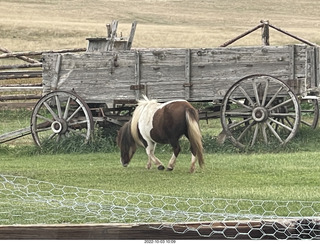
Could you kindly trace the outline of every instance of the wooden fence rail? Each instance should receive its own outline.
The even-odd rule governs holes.
[[[15,239],[42,240],[47,239],[56,240],[60,239],[67,240],[166,240],[169,242],[150,242],[153,243],[175,243],[169,240],[181,240],[185,239],[194,240],[215,240],[219,239],[240,240],[281,239],[312,239],[319,240],[320,236],[319,223],[309,220],[273,220],[251,221],[234,221],[203,223],[166,223],[149,223],[142,224],[136,223],[130,224],[126,223],[120,224],[86,224],[32,225],[0,226],[0,239],[10,240]]]
[[[42,78],[42,66],[41,55],[44,53],[56,53],[79,52],[86,51],[86,48],[63,49],[59,50],[26,51],[20,52],[12,52],[8,49],[0,46],[0,52],[4,52],[0,55],[0,59],[13,59],[11,58],[19,59],[25,62],[20,64],[11,64],[8,60],[8,64],[0,65],[0,107],[5,107],[16,108],[33,106],[37,100],[41,98],[42,90],[42,79],[41,82],[34,80]],[[20,80],[18,81],[14,81],[9,83],[9,80]],[[30,79],[34,79],[31,82]],[[22,104],[21,101],[25,101]]]

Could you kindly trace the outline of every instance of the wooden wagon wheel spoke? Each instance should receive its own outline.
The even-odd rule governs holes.
[[[57,119],[58,121],[59,117],[57,115],[46,101],[44,102],[43,103],[47,109],[56,121]]]
[[[303,124],[310,127],[313,127],[313,124],[303,120],[301,120],[301,124]]]
[[[245,104],[239,101],[232,98],[230,98],[230,101],[239,105],[249,110],[250,112],[252,109],[252,107],[248,106]]]
[[[252,117],[249,117],[249,118],[242,120],[239,122],[230,124],[229,127],[229,129],[232,129],[241,125],[244,124],[248,123],[251,119],[252,121]]]
[[[224,114],[231,116],[241,117],[242,116],[251,116],[252,113],[250,112],[234,111],[229,111],[231,112],[227,112]]]
[[[63,118],[64,119],[66,120],[67,119],[70,107],[71,97],[69,97],[67,101],[64,113]]]
[[[74,116],[78,114],[81,109],[82,109],[80,105],[72,114],[72,115],[67,118],[66,121],[69,122]]]
[[[241,141],[241,140],[251,128],[252,127],[256,124],[255,123],[251,123],[246,127],[245,128],[241,133],[239,136],[238,138],[237,136],[237,141]]]
[[[287,126],[283,123],[279,122],[279,121],[272,118],[269,118],[269,120],[282,127],[283,128],[287,129],[288,131],[292,131],[293,129],[291,127]]]
[[[251,98],[245,90],[246,89],[244,89],[240,86],[238,86],[239,89],[249,102],[251,105],[252,106],[254,106],[255,105]]]
[[[270,111],[275,110],[278,108],[282,107],[292,102],[293,102],[293,98],[289,98],[291,99],[288,99],[285,101],[270,108],[269,109]]]
[[[285,119],[284,119],[290,126],[292,129],[294,126],[294,125],[289,119],[289,117],[285,117]]]
[[[274,77],[266,75],[251,75],[241,79],[229,88],[222,102],[221,117],[221,122],[223,129],[233,144],[241,148],[252,147],[256,144],[271,144],[278,143],[285,144],[296,134],[300,121],[300,108],[299,103],[293,91],[282,81]]]
[[[39,114],[35,115],[38,117],[36,118],[42,119],[48,122],[52,123],[54,120],[51,119],[46,117]]]
[[[282,145],[284,142],[276,131],[272,126],[271,124],[267,122],[268,123],[266,123],[268,127],[273,134],[279,141]]]
[[[69,138],[73,135],[80,136],[81,140],[78,141],[84,143],[90,140],[93,130],[93,120],[90,109],[86,103],[77,95],[69,92],[61,91],[57,91],[50,93],[40,99],[33,110],[31,118],[31,132],[34,140],[37,145],[40,146],[47,140],[55,140],[55,142],[59,142],[63,139]]]
[[[47,128],[41,128],[39,129],[38,127],[36,131],[37,133],[46,131],[50,131],[52,129],[49,127],[45,127]]]
[[[261,106],[259,97],[258,92],[258,90],[256,82],[255,83],[254,79],[252,80],[253,90],[254,96],[256,100],[256,102],[258,106]]]
[[[71,126],[85,124],[87,123],[87,120],[83,120],[81,121],[76,121],[72,123],[69,123],[69,126]]]
[[[294,121],[295,119],[295,114],[291,113],[270,113],[270,117],[273,117],[277,118],[277,121],[282,121],[283,125],[286,121],[287,123],[290,127],[291,128],[295,127],[294,126],[294,123],[293,123],[289,120],[290,118]],[[279,127],[276,127],[276,131],[278,128]]]
[[[259,128],[259,124],[256,124],[255,127],[252,140],[251,142],[251,146],[253,146],[256,142],[258,134]]]
[[[265,144],[269,143],[268,142],[268,138],[267,133],[266,131],[267,127],[266,123],[263,123],[262,126],[262,133]]]
[[[274,94],[265,107],[268,108],[270,108],[268,107],[272,105],[272,104],[275,100],[281,91],[282,91],[283,87],[280,87],[275,94]]]
[[[317,128],[318,123],[319,119],[319,103],[317,98],[313,98],[311,99],[302,99],[301,102],[301,125],[304,125],[313,129]]]
[[[59,98],[58,94],[57,96],[56,94],[55,98],[57,110],[58,116],[58,118],[62,118],[62,114],[61,105]]]
[[[265,84],[265,87],[262,100],[261,105],[264,106],[265,106],[266,101],[268,93],[269,88],[269,84],[270,80],[268,78]]]
[[[57,135],[54,133],[47,138],[50,140],[51,140]]]

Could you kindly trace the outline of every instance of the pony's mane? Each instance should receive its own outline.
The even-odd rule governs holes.
[[[143,146],[143,144],[139,137],[138,132],[138,122],[142,112],[145,107],[149,104],[156,104],[157,102],[158,101],[154,99],[150,100],[147,96],[143,95],[141,96],[144,98],[138,101],[138,105],[135,110],[132,117],[131,126],[131,132],[132,136],[137,144],[141,144],[139,145]]]
[[[150,100],[146,95],[142,95],[143,99],[140,99],[138,102],[138,107],[141,106],[146,106],[148,104],[153,103],[157,103],[157,100],[153,99]]]

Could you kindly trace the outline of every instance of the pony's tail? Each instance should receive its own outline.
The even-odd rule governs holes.
[[[196,158],[197,156],[198,162],[200,167],[203,168],[204,162],[203,153],[202,136],[199,125],[199,120],[197,111],[194,109],[188,109],[186,112],[186,117],[188,130],[188,134],[191,146],[193,148]]]

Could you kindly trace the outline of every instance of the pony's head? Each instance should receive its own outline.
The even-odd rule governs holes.
[[[117,139],[117,144],[120,149],[121,155],[121,162],[124,167],[127,167],[136,150],[137,147],[133,137],[132,138],[131,129],[131,119],[130,121],[125,123],[120,129],[118,132]]]

